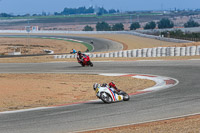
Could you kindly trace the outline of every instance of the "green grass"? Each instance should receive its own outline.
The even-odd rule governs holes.
[[[5,20],[20,19],[45,19],[60,18],[74,18],[89,17],[101,18],[108,17],[123,16],[132,16],[130,15],[135,16],[139,15],[142,16],[157,15],[162,15],[159,13],[142,13],[136,14],[138,13],[132,14],[123,13],[121,14],[105,14],[101,16],[98,16],[94,14],[88,14],[72,15],[65,15],[49,16],[36,16],[20,17],[0,17],[0,19]]]

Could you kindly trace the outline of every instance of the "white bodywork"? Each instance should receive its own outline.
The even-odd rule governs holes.
[[[123,95],[118,95],[118,94],[114,92],[116,91],[112,88],[107,87],[109,86],[105,87],[99,86],[96,88],[96,95],[99,99],[101,95],[101,93],[105,93],[109,94],[112,100],[112,102],[118,101],[122,101],[123,99]]]

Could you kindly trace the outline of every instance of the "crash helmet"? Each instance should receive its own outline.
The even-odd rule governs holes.
[[[93,89],[96,90],[96,87],[97,89],[99,85],[98,84],[98,83],[96,83],[93,85]]]
[[[103,83],[102,86],[102,87],[106,87],[107,85],[107,83]]]
[[[78,55],[81,55],[81,51],[78,51]]]

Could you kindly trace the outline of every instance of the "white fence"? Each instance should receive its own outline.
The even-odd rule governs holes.
[[[200,55],[200,46],[189,46],[187,47],[165,47],[149,48],[137,49],[121,51],[116,52],[104,53],[92,54],[94,53],[85,53],[87,54],[92,58],[108,58],[125,57],[158,57],[175,56],[191,56]],[[55,60],[56,59],[65,58],[75,58],[78,56],[71,54],[67,54],[69,55],[54,55]]]

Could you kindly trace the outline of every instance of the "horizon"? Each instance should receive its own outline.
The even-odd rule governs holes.
[[[64,8],[76,8],[85,6],[87,8],[91,6],[96,7],[94,6],[103,7],[107,10],[111,9],[120,10],[120,12],[131,11],[156,11],[173,10],[178,9],[176,10],[181,10],[185,9],[186,10],[190,9],[191,10],[200,9],[199,5],[200,1],[198,0],[189,0],[191,1],[185,0],[167,0],[169,1],[161,0],[153,0],[149,1],[143,0],[138,1],[134,0],[123,0],[123,3],[122,0],[88,0],[56,0],[58,1],[52,0],[33,0],[35,1],[29,0],[14,0],[16,1],[10,0],[0,0],[0,13],[5,13],[17,15],[30,14],[40,14],[43,12],[50,13],[59,12],[63,11]]]

